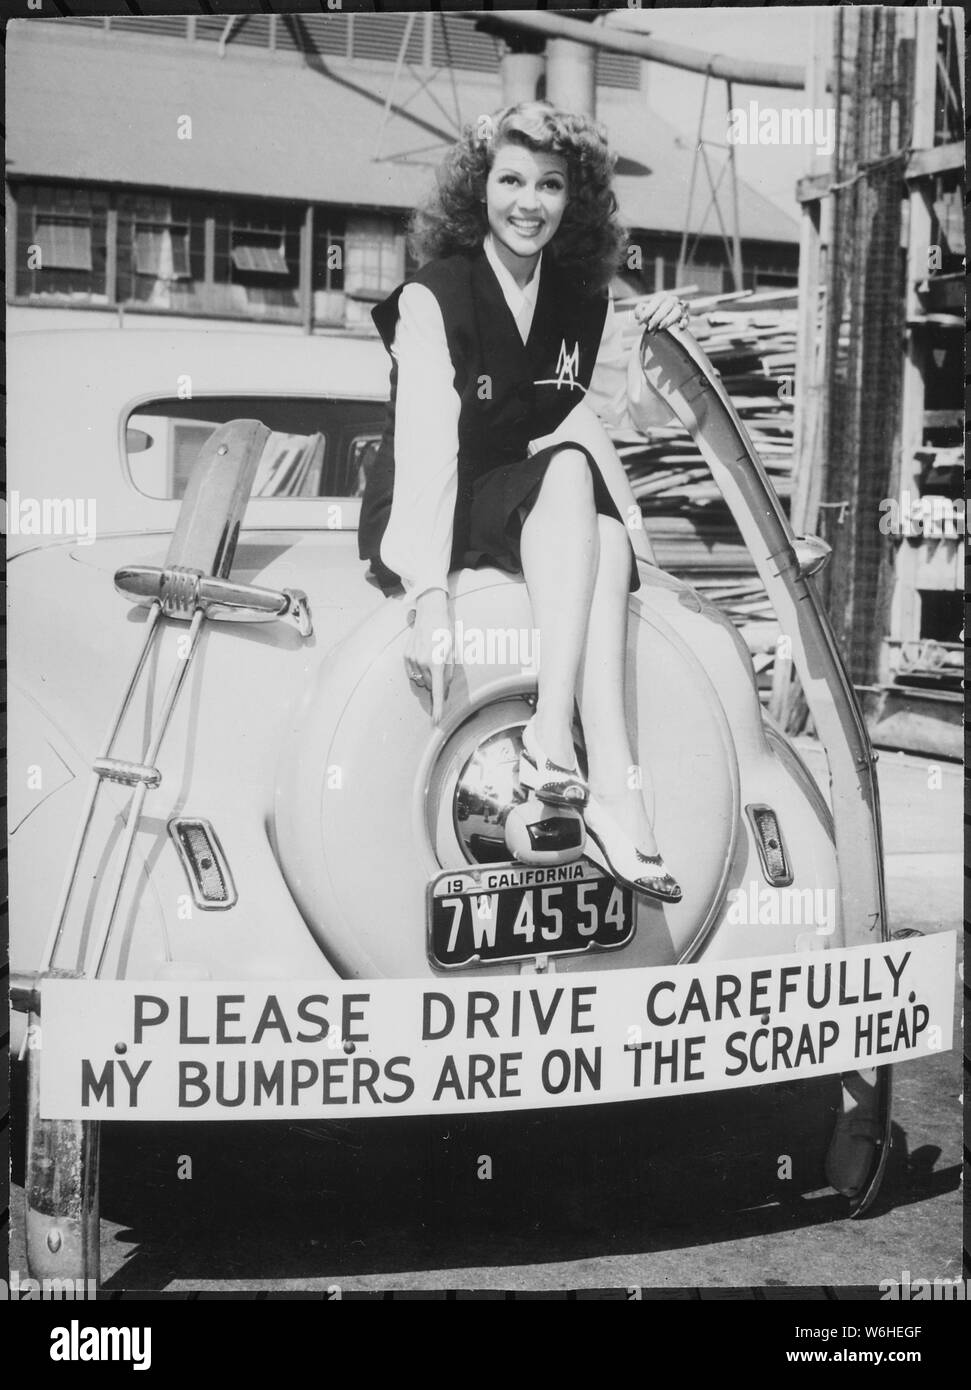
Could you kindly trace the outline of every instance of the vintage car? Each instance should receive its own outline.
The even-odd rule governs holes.
[[[749,654],[730,621],[687,585],[643,558],[630,612],[628,704],[653,814],[684,899],[673,906],[623,892],[586,858],[562,818],[549,832],[547,863],[578,865],[552,906],[546,879],[517,868],[505,837],[509,813],[525,799],[516,779],[520,732],[530,713],[536,667],[513,639],[531,628],[524,583],[490,568],[452,576],[455,620],[468,632],[507,634],[507,645],[458,662],[441,724],[431,723],[428,692],[408,682],[402,655],[408,629],[403,602],[369,583],[355,543],[362,482],[384,420],[388,366],[377,339],[215,328],[165,331],[135,327],[15,333],[11,341],[10,682],[13,1039],[36,1074],[45,1049],[29,1045],[41,1008],[41,982],[54,979],[199,982],[480,981],[731,962],[870,944],[888,939],[873,758],[853,693],[811,581],[827,548],[792,534],[741,423],[694,339],[676,330],[655,335],[640,349],[647,380],[693,434],[736,520],[786,636],[830,769],[829,798],[760,703]],[[96,1262],[98,1124],[41,1117],[32,1073],[27,1133],[27,1240],[33,1269],[78,1274]],[[825,1118],[830,1180],[863,1211],[877,1190],[889,1136],[889,1069],[837,1080]],[[749,887],[831,891],[837,910],[826,926],[730,911]],[[863,1120],[864,1159],[846,1131]],[[484,886],[497,906],[481,921]]]

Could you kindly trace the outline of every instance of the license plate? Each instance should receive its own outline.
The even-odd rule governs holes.
[[[430,882],[428,898],[428,952],[432,965],[444,969],[512,961],[543,955],[572,954],[621,948],[632,940],[635,928],[633,893],[584,859],[564,865],[536,868],[516,863],[492,865],[473,870],[445,871]]]

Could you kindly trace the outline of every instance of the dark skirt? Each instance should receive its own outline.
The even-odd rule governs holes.
[[[520,538],[523,525],[537,497],[547,468],[554,455],[566,448],[576,449],[585,455],[592,475],[596,511],[624,524],[594,458],[586,448],[571,441],[561,441],[512,464],[498,466],[479,475],[473,482],[467,504],[456,509],[465,515],[456,518],[455,544],[451,559],[451,569],[493,566],[511,574],[521,574]],[[383,590],[390,593],[401,581],[380,559],[378,534],[362,551],[362,557],[370,560],[372,572]],[[641,587],[632,545],[629,590],[634,593]]]

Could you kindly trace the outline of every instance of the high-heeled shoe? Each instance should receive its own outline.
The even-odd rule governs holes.
[[[678,883],[668,871],[660,854],[648,855],[639,849],[632,839],[600,802],[591,796],[584,812],[587,834],[586,855],[615,878],[638,892],[672,904],[681,901],[682,891]]]
[[[536,798],[544,803],[581,809],[587,802],[589,795],[589,787],[578,766],[575,755],[572,768],[558,764],[548,757],[536,735],[532,719],[525,726],[522,733],[522,751],[519,767],[519,779],[522,787],[531,791]]]

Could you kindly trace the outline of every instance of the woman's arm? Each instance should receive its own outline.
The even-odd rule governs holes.
[[[382,560],[403,579],[412,628],[405,650],[405,667],[411,681],[431,691],[433,723],[439,723],[451,676],[451,630],[447,587],[453,535],[457,480],[459,398],[454,389],[454,369],[448,349],[441,311],[433,294],[421,285],[407,285],[399,297],[399,319],[392,348],[397,364],[394,446],[395,474],[391,513],[380,547]]]
[[[381,543],[381,560],[402,578],[409,608],[414,608],[417,598],[432,589],[447,590],[457,488],[458,429],[460,401],[454,389],[454,373],[439,305],[431,291],[420,285],[407,285],[399,297],[399,319],[392,348],[397,364],[394,446],[395,473],[393,497],[389,521]]]

